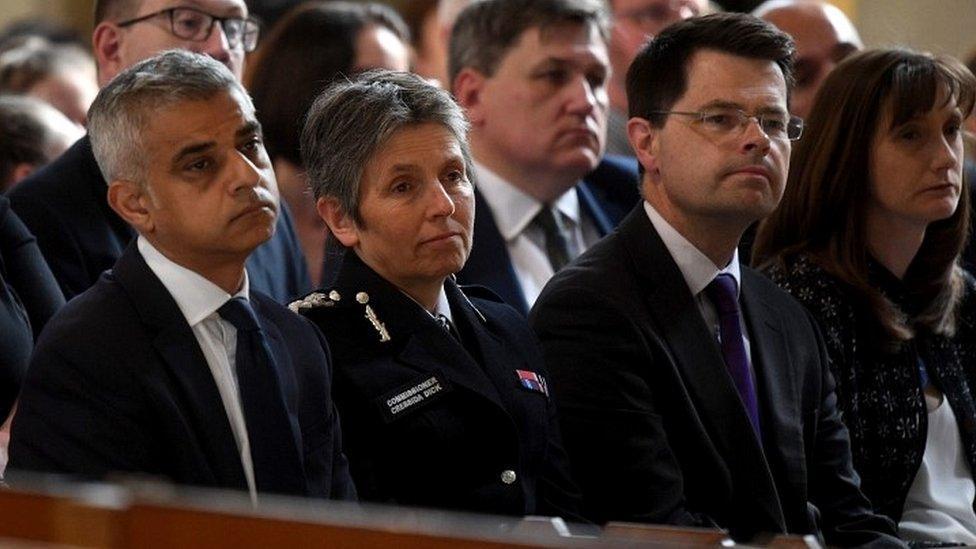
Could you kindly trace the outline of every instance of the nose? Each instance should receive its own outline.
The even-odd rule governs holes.
[[[229,66],[231,58],[231,49],[222,25],[219,21],[214,20],[207,39],[201,43],[201,53],[208,55],[220,62]]]
[[[938,141],[938,147],[934,159],[934,168],[938,171],[948,171],[957,168],[960,164],[962,149],[961,137],[958,135],[954,137],[943,136]]]
[[[742,130],[741,143],[742,153],[750,153],[761,152],[764,157],[769,152],[771,145],[771,141],[769,137],[762,128],[758,117],[754,116],[748,116],[744,122],[745,126]]]
[[[439,180],[436,180],[429,186],[431,190],[428,193],[428,213],[431,218],[444,217],[449,217],[455,213],[455,203],[447,189],[443,186]]]
[[[231,194],[236,194],[242,192],[249,191],[256,187],[262,186],[263,175],[261,171],[249,158],[239,151],[235,151],[232,155],[227,167],[228,173],[228,189]]]
[[[571,113],[586,116],[592,113],[601,103],[605,103],[605,101],[601,101],[601,95],[606,95],[602,88],[597,88],[584,76],[580,75],[575,84],[571,85],[571,97],[566,109]]]

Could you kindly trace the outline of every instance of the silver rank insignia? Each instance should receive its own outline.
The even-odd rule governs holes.
[[[332,307],[340,300],[341,296],[337,291],[333,290],[327,295],[321,292],[314,292],[299,300],[291,302],[288,306],[289,309],[296,313],[313,309],[320,307]]]
[[[369,304],[369,295],[365,292],[360,292],[356,294],[355,298],[357,302],[365,306],[365,317],[372,325],[379,335],[380,342],[387,342],[391,340],[390,336],[383,322],[379,320],[375,312]]]

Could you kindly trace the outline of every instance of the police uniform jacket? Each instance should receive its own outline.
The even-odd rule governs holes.
[[[461,343],[418,304],[368,267],[351,251],[347,252],[333,287],[310,295],[292,306],[326,332],[335,365],[334,394],[343,424],[344,448],[350,460],[350,468],[361,500],[508,515],[550,515],[578,521],[579,498],[561,442],[554,404],[547,390],[540,350],[523,317],[486,289],[472,289],[468,298],[451,279],[444,286]]]

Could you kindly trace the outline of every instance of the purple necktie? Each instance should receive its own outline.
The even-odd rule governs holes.
[[[758,407],[756,392],[749,366],[749,361],[743,340],[736,280],[730,274],[720,273],[706,288],[706,293],[718,311],[721,349],[728,371],[731,376],[757,434],[761,441],[761,436]]]

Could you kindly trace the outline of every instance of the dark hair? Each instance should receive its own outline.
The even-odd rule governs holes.
[[[391,8],[377,3],[326,2],[317,1],[302,3],[286,14],[271,31],[249,63],[244,81],[252,96],[265,136],[268,153],[273,158],[280,156],[297,166],[301,166],[299,135],[308,109],[318,94],[336,78],[350,76],[354,69],[357,39],[361,31],[371,25],[379,25],[389,30],[404,42],[409,42],[409,34],[403,21]]]
[[[77,67],[94,66],[94,61],[88,52],[73,44],[53,44],[41,39],[26,42],[21,46],[0,52],[0,92],[21,94],[26,93],[42,81],[54,75],[70,71]]]
[[[626,84],[629,116],[647,119],[654,127],[663,124],[665,116],[650,113],[669,110],[687,92],[689,59],[699,50],[707,49],[742,57],[773,61],[780,67],[786,81],[788,94],[793,84],[792,71],[795,49],[792,39],[772,25],[751,15],[736,13],[715,13],[678,22],[667,27],[639,52],[628,70]]]
[[[527,29],[538,28],[543,31],[564,24],[595,25],[604,41],[609,39],[608,15],[604,3],[600,0],[484,0],[473,3],[462,11],[453,25],[449,48],[449,75],[451,82],[445,84],[448,88],[462,69],[469,67],[491,77],[504,56]]]
[[[890,129],[881,125],[889,120],[891,129],[938,107],[937,101],[955,99],[965,118],[972,112],[976,88],[976,79],[958,60],[902,49],[884,49],[864,52],[848,58],[833,70],[818,93],[803,137],[793,152],[785,194],[777,210],[762,223],[755,242],[754,263],[762,265],[778,264],[786,267],[795,256],[806,255],[848,286],[856,306],[868,312],[878,322],[877,340],[885,349],[911,338],[918,327],[932,333],[953,334],[956,310],[963,287],[963,276],[957,262],[968,235],[969,211],[968,185],[963,184],[958,206],[952,217],[929,224],[921,247],[903,278],[912,302],[920,305],[918,314],[910,320],[868,280],[869,254],[865,219],[871,191],[871,148],[875,136]]]
[[[95,0],[93,15],[93,21],[96,26],[104,21],[115,20],[120,20],[133,15],[137,12],[143,0]]]
[[[49,150],[51,138],[50,132],[43,119],[41,109],[50,107],[39,100],[28,97],[0,95],[0,193],[2,193],[10,183],[14,169],[20,164],[26,163],[37,167],[51,161]]]
[[[408,2],[403,2],[399,9],[399,13],[409,29],[412,39],[412,44],[415,49],[419,50],[422,44],[423,36],[423,28],[425,23],[429,17],[437,18],[439,0],[411,0]]]

